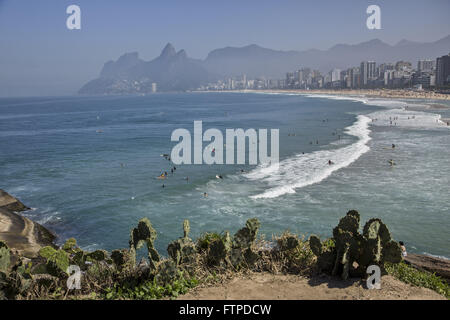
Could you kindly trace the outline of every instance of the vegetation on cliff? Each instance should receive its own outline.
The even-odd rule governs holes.
[[[260,222],[255,218],[247,220],[246,225],[232,236],[227,232],[221,233],[206,233],[194,242],[189,236],[190,230],[189,221],[185,220],[183,224],[183,236],[169,244],[167,249],[168,258],[161,257],[155,248],[157,234],[148,218],[141,219],[136,227],[130,231],[129,247],[114,250],[110,253],[104,250],[89,252],[83,250],[78,247],[75,239],[68,239],[62,247],[56,248],[49,246],[41,248],[38,259],[30,259],[12,254],[6,243],[0,241],[0,299],[156,299],[176,297],[201,283],[218,282],[239,272],[253,271],[257,272],[284,273],[310,275],[317,272],[324,272],[344,278],[351,276],[366,277],[365,268],[371,264],[378,264],[384,272],[389,272],[400,279],[415,285],[422,285],[448,296],[448,287],[436,276],[425,277],[418,271],[413,272],[399,263],[402,259],[398,243],[392,240],[388,228],[378,219],[371,219],[366,224],[361,235],[358,231],[359,227],[359,213],[350,210],[333,231],[333,238],[322,241],[314,235],[308,240],[287,232],[269,242],[258,236]],[[147,256],[137,263],[136,252],[145,245],[147,249]],[[75,276],[80,276],[79,288],[68,290],[68,284],[76,284]]]

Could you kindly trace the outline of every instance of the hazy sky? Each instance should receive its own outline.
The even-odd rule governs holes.
[[[167,42],[171,42],[177,50],[185,49],[190,57],[204,59],[211,50],[227,46],[242,46],[250,44],[281,50],[326,49],[338,43],[353,44],[377,38],[393,45],[402,39],[425,42],[434,41],[450,34],[450,0],[383,0],[317,0],[313,1],[255,0],[193,0],[189,1],[153,0],[0,0],[0,96],[60,95],[73,94],[86,82],[97,77],[105,61],[117,58],[125,52],[138,51],[142,59],[149,60],[157,56]],[[366,7],[374,3],[381,7],[382,30],[367,30],[366,25]],[[72,4],[80,5],[81,11],[81,30],[67,30],[66,25],[66,7]]]

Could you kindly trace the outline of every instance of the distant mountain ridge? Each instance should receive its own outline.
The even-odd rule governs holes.
[[[357,44],[338,44],[327,50],[283,51],[264,48],[254,44],[242,47],[228,47],[216,49],[210,52],[205,60],[189,58],[184,50],[177,51],[169,42],[158,57],[148,62],[140,59],[137,52],[123,54],[117,61],[109,61],[104,65],[99,78],[89,82],[80,89],[79,93],[86,94],[101,94],[144,93],[151,92],[151,83],[157,83],[158,91],[181,91],[194,89],[207,82],[227,77],[239,76],[245,74],[249,77],[259,77],[282,78],[286,72],[295,70],[305,67],[316,69],[322,72],[327,72],[334,68],[344,69],[359,65],[361,61],[372,60],[378,63],[395,62],[400,60],[409,61],[415,65],[418,59],[434,59],[450,52],[450,35],[437,41],[425,43],[414,42],[403,39],[394,45],[390,45],[378,39],[374,39]]]
[[[421,43],[403,40],[394,45],[390,45],[378,39],[374,39],[354,45],[344,44],[338,44],[327,50],[312,49],[304,51],[277,51],[253,45],[238,48],[229,47],[213,50],[204,61],[208,70],[225,76],[231,76],[245,73],[250,77],[266,76],[271,77],[282,77],[286,72],[295,70],[305,67],[316,69],[322,72],[327,72],[334,68],[345,69],[354,66],[358,66],[361,61],[372,60],[378,63],[391,62],[402,60],[409,61],[415,64],[420,59],[432,59],[450,52],[450,35],[434,42]]]

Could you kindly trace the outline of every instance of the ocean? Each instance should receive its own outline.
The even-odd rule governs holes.
[[[261,232],[268,239],[287,230],[305,235],[315,234],[330,238],[332,229],[349,209],[356,209],[361,213],[362,223],[373,217],[379,217],[387,224],[394,238],[405,242],[408,251],[450,258],[450,129],[439,118],[450,118],[450,108],[428,107],[431,102],[316,95],[245,93],[160,93],[146,96],[0,98],[0,187],[33,209],[23,214],[45,226],[57,234],[59,244],[74,236],[82,248],[92,250],[101,248],[109,250],[127,247],[130,229],[143,217],[148,217],[158,232],[156,248],[165,255],[168,242],[182,236],[183,219],[191,221],[191,237],[195,238],[207,231],[235,233],[251,216],[261,220]],[[176,170],[171,175],[172,164],[160,155],[169,153],[176,143],[170,141],[172,131],[178,128],[193,130],[193,120],[203,120],[203,129],[216,128],[224,132],[226,128],[280,129],[280,168],[246,165],[176,165]],[[165,170],[169,176],[163,180],[156,178]],[[395,166],[388,165],[391,158],[396,162]]]

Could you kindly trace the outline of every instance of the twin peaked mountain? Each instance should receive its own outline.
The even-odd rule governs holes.
[[[141,60],[137,53],[128,53],[123,55],[116,61],[110,61],[105,64],[101,72],[100,77],[89,82],[80,89],[79,93],[86,94],[131,94],[152,92],[152,82],[157,84],[158,91],[182,91],[196,89],[202,84],[220,79],[246,74],[248,78],[256,77],[283,78],[286,72],[292,71],[305,67],[316,69],[324,73],[334,68],[344,69],[359,65],[361,61],[372,60],[378,63],[393,62],[404,60],[416,64],[418,59],[435,59],[450,52],[450,35],[434,42],[422,43],[403,40],[392,46],[377,39],[353,45],[343,44],[336,45],[327,50],[285,51],[272,50],[255,45],[250,45],[242,47],[227,47],[211,51],[205,60],[201,60],[189,58],[184,50],[177,51],[169,42],[158,57],[150,61]]]
[[[145,93],[151,92],[152,88],[152,83],[157,83],[158,90],[165,91],[181,91],[198,88],[198,86],[211,78],[208,72],[202,65],[202,61],[189,58],[184,50],[176,51],[174,47],[169,43],[165,47],[159,57],[147,62],[140,59],[137,52],[123,54],[117,61],[110,61],[106,63],[100,73],[100,77],[89,82],[80,89],[79,93],[84,94],[122,94]]]

